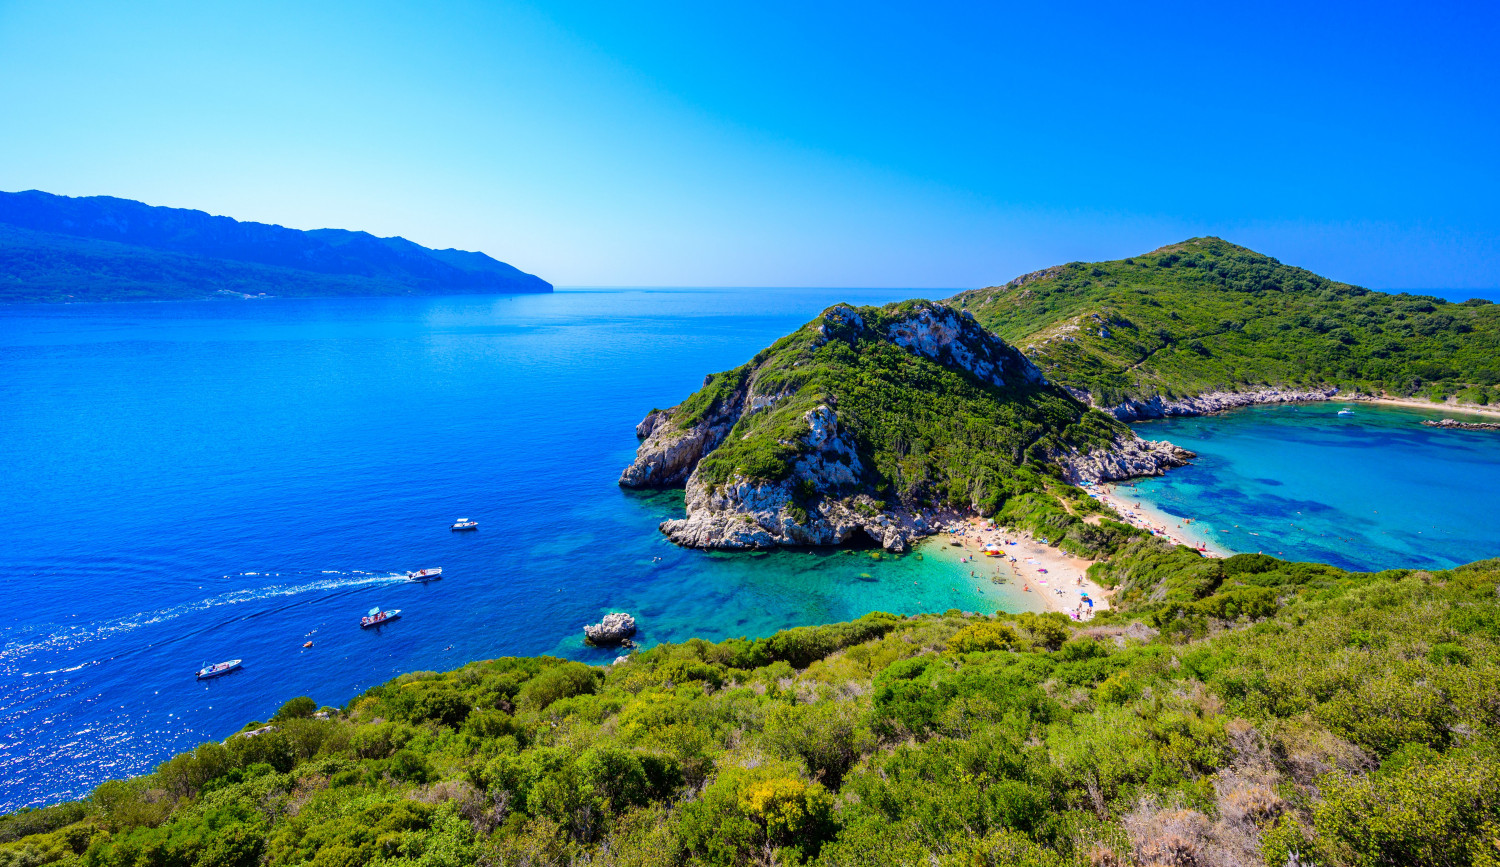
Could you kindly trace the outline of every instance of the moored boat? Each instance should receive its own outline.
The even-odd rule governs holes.
[[[221,676],[237,669],[242,666],[242,659],[235,659],[206,666],[199,670],[196,675],[197,679],[206,679]]]
[[[371,609],[367,615],[361,618],[360,624],[362,628],[366,628],[383,624],[400,617],[401,609],[395,609],[388,611],[383,611],[378,606]]]
[[[442,567],[434,567],[413,571],[409,571],[406,576],[409,580],[422,582],[441,579]]]
[[[467,518],[460,518],[449,528],[454,531],[469,530],[477,530],[478,522]]]
[[[1346,417],[1351,416],[1355,413],[1350,409],[1346,407],[1341,409],[1337,413],[1336,415]]]

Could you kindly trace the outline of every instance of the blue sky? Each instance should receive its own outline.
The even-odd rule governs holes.
[[[562,285],[776,285],[950,287],[986,286],[1055,262],[1123,257],[1194,235],[1216,234],[1330,276],[1375,287],[1500,287],[1500,7],[1495,4],[1000,4],[422,3],[0,2],[0,189],[114,195],[303,228],[337,226],[487,252]]]

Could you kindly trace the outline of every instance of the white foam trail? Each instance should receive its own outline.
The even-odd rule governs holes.
[[[330,591],[364,585],[407,580],[402,573],[375,574],[366,572],[340,573],[324,570],[318,574],[348,575],[341,578],[323,578],[303,583],[274,585],[230,591],[222,594],[153,611],[139,612],[111,620],[75,626],[36,627],[35,632],[51,632],[42,636],[9,640],[0,651],[0,663],[15,662],[18,658],[49,649],[70,648],[92,641],[101,641],[139,629],[172,620],[187,614],[204,611],[223,606],[235,605],[311,592]],[[240,573],[244,575],[254,575],[258,573]]]
[[[43,674],[49,675],[72,672],[79,670],[95,663],[96,662],[92,660],[68,668],[56,669],[49,671],[43,672]],[[22,676],[32,676],[29,673]]]

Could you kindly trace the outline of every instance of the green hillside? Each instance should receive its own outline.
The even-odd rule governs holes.
[[[1038,488],[1050,452],[1070,445],[1105,444],[1123,430],[1111,419],[1087,411],[1060,389],[1026,379],[1026,363],[1013,350],[994,343],[1015,368],[1004,385],[987,382],[954,363],[907,351],[888,336],[889,325],[905,321],[914,310],[941,309],[921,301],[851,309],[864,324],[856,329],[850,320],[821,317],[773,345],[744,367],[714,376],[708,386],[685,401],[679,413],[689,422],[727,389],[749,387],[758,393],[786,395],[766,411],[743,414],[722,444],[704,457],[699,470],[708,485],[722,484],[734,476],[760,480],[780,480],[792,472],[796,458],[808,450],[799,440],[805,414],[821,404],[831,405],[856,438],[867,472],[860,481],[887,495],[926,503],[989,504],[991,510],[1006,494]]]
[[[1217,562],[1141,539],[1094,573],[1118,586],[1126,611],[1080,627],[1057,616],[869,615],[852,623],[794,629],[765,639],[661,645],[603,669],[546,657],[477,662],[447,674],[413,673],[375,688],[320,720],[311,698],[290,701],[263,732],[204,745],[135,780],[105,783],[88,800],[0,817],[0,864],[106,867],[361,867],[365,865],[939,865],[1494,865],[1500,862],[1500,560],[1439,573],[1406,570],[1364,575],[1248,554]]]
[[[1215,391],[1247,390],[1263,386],[1331,386],[1397,395],[1448,396],[1479,405],[1500,399],[1500,307],[1480,300],[1457,304],[1430,297],[1379,293],[1331,280],[1215,238],[1198,238],[1121,261],[1069,264],[1024,276],[1005,285],[961,293],[949,301],[972,312],[980,322],[1027,353],[1053,381],[1090,392],[1097,404],[1111,407],[1130,399],[1177,398]]]

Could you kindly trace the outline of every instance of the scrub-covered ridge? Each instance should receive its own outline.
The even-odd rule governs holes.
[[[1044,376],[1023,354],[982,328],[971,316],[938,303],[906,302],[879,307],[836,306],[736,369],[707,377],[702,389],[671,410],[653,410],[637,428],[643,443],[619,482],[628,487],[686,486],[687,517],[661,526],[676,543],[695,547],[728,548],[839,544],[864,535],[892,550],[904,550],[913,539],[931,532],[930,514],[947,509],[993,514],[1012,499],[1060,484],[1158,473],[1190,457],[1166,443],[1145,443],[1108,415],[1090,410]]]
[[[1331,280],[1217,238],[1197,238],[1124,260],[1092,263],[1075,262],[1024,275],[1004,285],[960,293],[948,302],[971,312],[987,328],[1023,349],[1050,379],[1124,418],[1202,413],[1244,404],[1367,394],[1444,399],[1483,405],[1500,399],[1500,307],[1483,300],[1452,303],[1434,297],[1382,293]]]
[[[1458,867],[1500,864],[1500,561],[1441,572],[1352,573],[1254,555],[1212,561],[1156,540],[1138,539],[1094,570],[1123,607],[1082,626],[1059,615],[869,615],[854,622],[789,630],[767,638],[657,646],[606,668],[549,658],[506,658],[399,677],[336,709],[293,698],[271,719],[172,759],[144,777],[102,784],[88,799],[0,817],[0,865],[92,867],[454,867],[484,865],[969,865],[1269,865]]]

